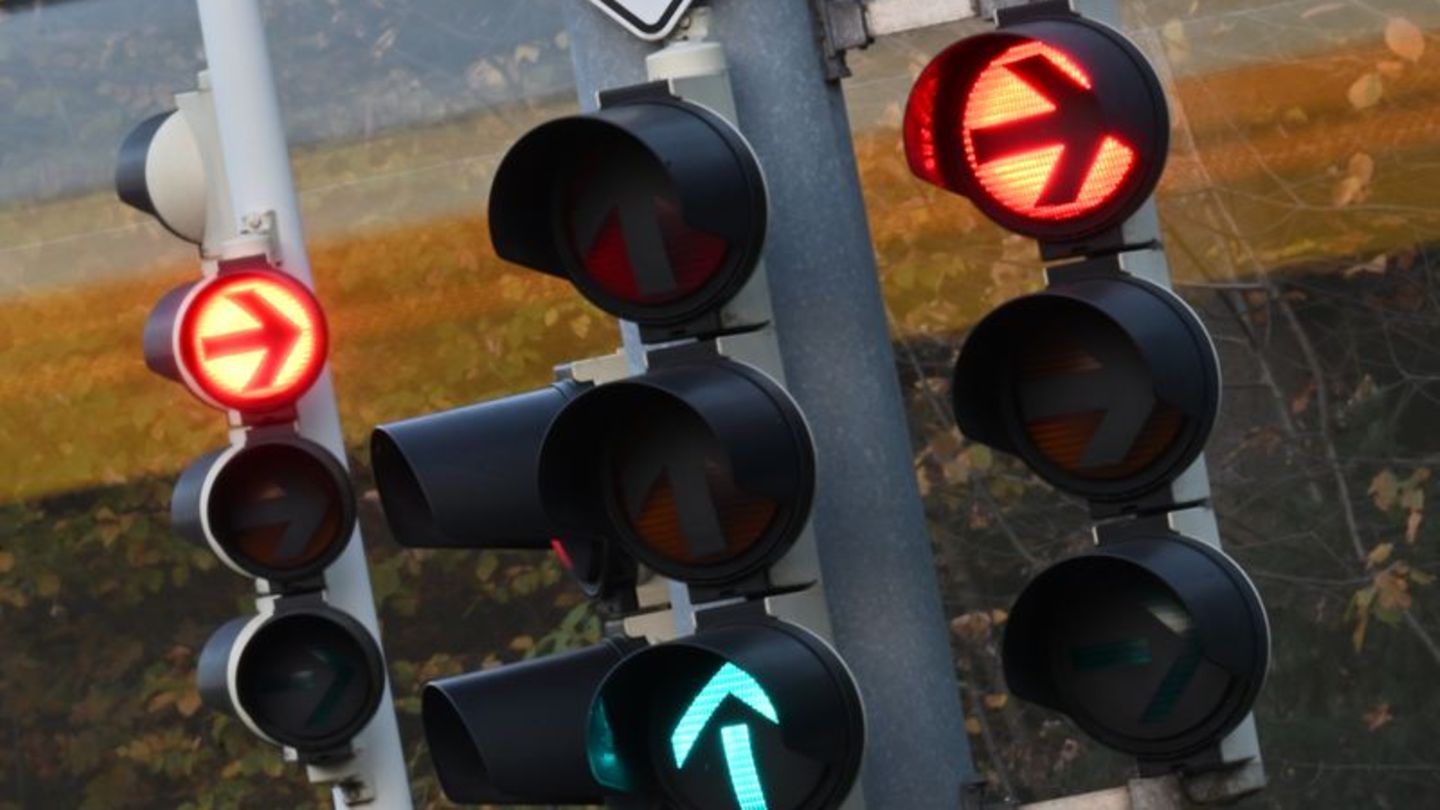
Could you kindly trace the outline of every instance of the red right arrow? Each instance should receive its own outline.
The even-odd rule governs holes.
[[[261,350],[265,352],[261,362],[245,386],[245,391],[267,388],[276,384],[278,376],[303,335],[303,330],[253,288],[225,295],[227,299],[259,322],[258,328],[202,339],[201,344],[206,361]]]

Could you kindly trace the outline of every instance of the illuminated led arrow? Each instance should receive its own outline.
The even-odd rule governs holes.
[[[725,663],[693,700],[676,725],[671,738],[677,769],[683,769],[698,741],[723,703],[731,697],[739,700],[770,722],[778,725],[780,720],[773,704],[761,685],[748,673],[732,663]],[[768,805],[755,760],[749,728],[744,724],[731,724],[719,729],[731,784],[740,810],[768,810]]]
[[[1009,63],[1003,66],[1046,100],[1054,109],[1044,114],[1027,116],[970,131],[975,158],[979,165],[1038,149],[1063,146],[1036,205],[1057,205],[1076,202],[1107,135],[1103,111],[1094,92],[1040,53]]]
[[[255,289],[246,289],[225,295],[226,299],[244,311],[259,324],[257,328],[201,339],[205,359],[210,360],[257,351],[264,351],[262,360],[245,386],[246,391],[267,388],[274,385],[291,354],[303,337],[303,330]]]

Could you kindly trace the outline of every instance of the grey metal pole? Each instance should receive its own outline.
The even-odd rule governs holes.
[[[953,810],[973,771],[924,516],[914,476],[905,419],[841,89],[825,80],[810,4],[796,0],[719,0],[711,5],[710,38],[725,45],[742,130],[755,148],[768,178],[772,211],[765,258],[787,384],[813,427],[819,464],[814,526],[836,645],[857,677],[865,701],[869,734],[863,780],[869,806]],[[592,110],[598,90],[645,81],[645,56],[655,48],[633,38],[595,8],[572,0],[565,7],[581,105]]]
[[[275,82],[258,0],[197,0],[222,150],[235,213],[248,231],[271,226],[282,270],[313,287]],[[352,761],[332,767],[309,769],[313,781],[338,781],[333,797],[336,808],[362,805],[373,810],[411,810],[412,800],[389,684],[373,722],[353,741],[357,752]],[[379,625],[358,527],[345,552],[326,572],[327,600],[362,623],[380,641]],[[333,387],[328,369],[299,403],[298,432],[329,449],[343,464],[346,454]]]

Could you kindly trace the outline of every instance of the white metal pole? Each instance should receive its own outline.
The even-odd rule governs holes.
[[[313,287],[275,81],[258,0],[198,0],[199,14],[225,165],[235,211],[243,230],[256,230],[269,224],[281,269]],[[413,806],[389,681],[375,720],[355,739],[356,757],[348,763],[331,768],[310,767],[310,778],[315,781],[338,781],[333,795],[336,808],[362,806],[376,810],[410,810]],[[379,625],[358,527],[345,553],[325,572],[329,602],[358,620],[380,641]],[[343,464],[346,454],[329,367],[298,405],[298,432],[330,450]]]
[[[1184,787],[1192,798],[1209,802],[1229,801],[1255,792],[1263,788],[1267,782],[1253,711],[1218,744],[1223,768],[1183,776]],[[1172,529],[1218,548],[1223,544],[1211,498],[1210,483],[1204,453],[1171,485],[1177,501],[1203,500],[1202,505],[1169,513],[1168,521]],[[1163,236],[1153,195],[1123,226],[1127,244],[1161,243]],[[1132,253],[1125,269],[1137,276],[1167,289],[1172,289],[1170,270],[1163,249]],[[1070,0],[1071,6],[1076,12],[1119,29],[1122,23],[1118,0]]]

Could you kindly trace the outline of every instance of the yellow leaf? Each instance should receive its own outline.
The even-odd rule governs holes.
[[[191,690],[180,697],[176,702],[176,708],[180,715],[187,718],[193,716],[203,704],[198,690]]]
[[[951,621],[952,632],[963,640],[973,643],[979,643],[984,641],[988,638],[992,625],[991,617],[988,613],[980,611],[962,614]]]
[[[1406,18],[1394,17],[1388,20],[1385,30],[1385,41],[1390,50],[1398,56],[1411,62],[1418,62],[1425,50],[1425,37],[1421,30],[1413,23]]]
[[[1361,76],[1350,86],[1347,92],[1347,97],[1352,106],[1358,110],[1368,109],[1379,103],[1383,94],[1383,88],[1379,73],[1371,71]]]
[[[1409,592],[1409,580],[1391,569],[1376,575],[1374,580],[1376,595],[1377,618],[1388,622],[1398,618],[1398,614],[1410,608],[1413,600]]]
[[[1391,556],[1394,548],[1392,543],[1382,543],[1374,548],[1368,555],[1366,561],[1367,567],[1372,568],[1378,567],[1387,561]]]
[[[932,487],[927,470],[923,467],[917,467],[915,471],[917,485],[921,498],[928,498],[931,492]]]
[[[1350,607],[1356,618],[1356,625],[1352,635],[1352,643],[1357,654],[1363,650],[1370,614],[1370,609],[1375,597],[1375,588],[1367,587],[1355,592]]]
[[[1411,511],[1407,518],[1405,536],[1407,544],[1413,544],[1417,541],[1419,529],[1423,520],[1423,513],[1419,511]]]
[[[1367,491],[1372,496],[1377,507],[1383,511],[1388,511],[1394,504],[1398,495],[1398,482],[1393,472],[1387,469],[1377,474],[1373,479]]]
[[[1357,201],[1361,196],[1365,188],[1365,183],[1354,176],[1345,176],[1340,179],[1332,193],[1332,205],[1336,207],[1345,207]]]
[[[997,626],[1004,624],[1008,619],[1008,612],[1001,609],[993,609],[990,614],[993,624]]]
[[[36,584],[36,590],[38,595],[44,597],[52,597],[60,592],[61,584],[59,577],[52,573],[46,572],[38,577]]]
[[[989,448],[983,445],[977,445],[970,446],[967,454],[972,468],[982,472],[989,470],[993,465],[993,454]]]
[[[526,635],[522,635],[513,639],[509,645],[510,649],[520,652],[524,652],[533,648],[535,643],[533,637]]]
[[[16,562],[13,553],[6,551],[0,551],[0,574],[9,573],[14,567]]]
[[[1173,19],[1162,26],[1161,33],[1169,59],[1177,64],[1185,61],[1190,57],[1191,51],[1182,20]]]
[[[1004,709],[1008,704],[1008,694],[1004,693],[994,693],[985,695],[983,702],[986,708],[992,711],[999,711]]]
[[[979,720],[973,716],[968,716],[965,721],[965,727],[968,734],[972,736],[979,736],[982,732],[982,726]]]
[[[228,763],[222,770],[221,775],[223,779],[232,779],[240,775],[243,769],[243,765],[242,761],[236,760]]]

